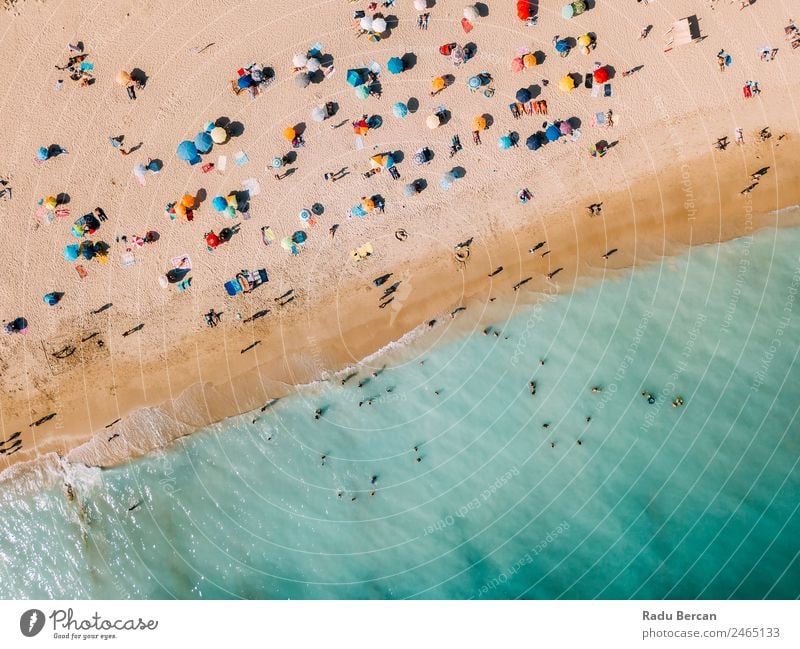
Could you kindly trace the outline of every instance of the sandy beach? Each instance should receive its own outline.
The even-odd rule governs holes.
[[[24,315],[29,331],[0,338],[0,403],[3,440],[20,431],[20,451],[0,458],[0,469],[56,451],[73,461],[106,466],[139,455],[215,420],[257,408],[302,384],[334,375],[416,328],[428,329],[425,343],[487,324],[517,303],[529,304],[549,292],[566,292],[686,248],[800,223],[800,190],[797,62],[800,54],[784,40],[790,4],[758,2],[746,8],[723,2],[602,2],[567,22],[558,9],[542,7],[534,28],[518,21],[512,3],[491,2],[468,35],[461,28],[463,4],[440,0],[431,7],[428,30],[416,29],[418,12],[405,0],[377,11],[396,18],[380,43],[356,36],[351,15],[368,4],[333,1],[302,7],[280,1],[264,3],[192,2],[176,7],[154,3],[71,2],[20,2],[0,14],[3,90],[0,94],[0,175],[14,191],[0,203],[5,232],[0,316],[4,322]],[[110,245],[108,263],[85,262],[85,278],[62,255],[74,220],[100,205],[109,217],[91,238]],[[221,117],[242,127],[202,160],[218,165],[208,173],[175,157],[177,144]],[[320,42],[336,72],[302,90],[293,82],[292,57]],[[586,88],[561,93],[557,83],[566,73],[591,73],[595,62],[613,68],[611,97],[594,97]],[[211,198],[241,189],[254,178],[262,190],[250,199],[249,218],[226,219],[211,207]],[[230,91],[238,69],[254,61],[274,69],[276,79],[255,98]],[[345,82],[346,70],[380,63],[382,96],[359,101]],[[523,142],[546,121],[571,119],[583,134],[528,151]],[[69,58],[66,44],[81,41],[93,65],[94,83],[83,88],[57,69]],[[664,32],[673,21],[696,13],[704,39],[666,52]],[[228,297],[222,285],[243,269],[266,268],[270,282],[244,295]],[[288,125],[304,132],[291,175],[277,181],[270,161],[293,150],[282,134]],[[520,87],[532,87],[549,112],[514,119],[507,108]],[[182,293],[157,281],[182,254],[192,257],[191,286]],[[560,57],[553,51],[553,35],[575,38],[584,33],[596,34],[596,50]],[[164,206],[186,194],[204,196],[192,222],[168,219]],[[70,216],[48,222],[37,215],[38,199],[68,193]],[[371,155],[396,151],[401,181],[384,172],[364,180]],[[118,71],[137,68],[148,76],[133,102],[114,79]],[[438,49],[446,42],[474,43],[475,56],[457,68]],[[346,210],[370,194],[385,198],[385,212],[349,219]],[[350,122],[363,114],[381,116],[383,125],[368,132],[359,151]],[[546,54],[540,65],[514,73],[510,63],[522,46]],[[382,309],[373,279],[389,272],[399,284],[392,302]],[[203,236],[237,222],[241,228],[229,242],[209,252]],[[158,241],[133,250],[135,263],[122,266],[131,236],[157,231]],[[493,96],[470,92],[466,79],[485,70],[491,73]],[[299,229],[308,233],[300,254],[292,256],[278,242]],[[140,185],[131,170],[152,157],[164,166]],[[414,65],[397,76],[385,71],[388,58],[413,54]],[[319,124],[310,118],[311,109],[326,102],[338,103],[336,115]],[[57,143],[69,153],[36,165],[35,150]],[[491,116],[480,145],[472,144],[471,123],[475,115]],[[425,120],[440,105],[450,112],[449,122],[431,131]],[[446,73],[456,80],[437,97],[429,97],[432,78]],[[410,155],[426,145],[436,153],[430,165],[413,166]],[[456,166],[464,173],[446,193],[439,188],[439,177]],[[613,110],[614,128],[594,128],[592,115]],[[297,215],[317,202],[325,208],[312,226]],[[403,197],[402,186],[419,178],[428,184],[418,196]],[[587,149],[601,139],[614,144],[603,158],[590,157]],[[391,116],[397,100],[419,107],[404,120]],[[501,151],[497,138],[518,132],[521,146]],[[108,141],[119,134],[134,151],[124,157]],[[374,254],[356,262],[349,251],[371,242]],[[455,260],[454,246],[472,239],[465,263]],[[208,328],[202,315],[212,309],[223,314],[219,326]],[[762,93],[744,100],[742,85],[757,80]],[[54,291],[65,294],[56,306],[45,305],[41,296]],[[261,226],[271,226],[278,240],[264,247]],[[350,173],[333,184],[323,174],[346,167]],[[464,149],[448,158],[452,135],[459,134]],[[716,65],[720,49],[732,58],[724,73]],[[765,170],[753,192],[742,194],[758,170]],[[761,61],[759,50],[779,48],[773,61]],[[534,197],[523,205],[516,196],[523,187]],[[602,213],[592,216],[585,207],[602,202]],[[719,151],[713,143],[726,135],[731,144]],[[241,150],[249,160],[239,167],[233,160]]]

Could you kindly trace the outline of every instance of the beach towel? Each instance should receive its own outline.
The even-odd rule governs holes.
[[[355,139],[355,149],[358,151],[363,150],[364,146],[363,138],[361,136],[357,136]]]
[[[611,84],[608,83],[604,85],[604,97],[611,97],[612,95],[612,88]]]
[[[592,88],[591,96],[595,98],[599,97],[601,89],[601,85],[599,84],[595,84]]]
[[[214,163],[207,163],[203,165],[202,164],[201,170],[202,168],[203,173],[208,173],[215,168],[215,167]]]
[[[592,125],[596,127],[607,127],[606,117],[604,112],[596,112],[592,119]]]
[[[133,265],[135,262],[135,255],[131,252],[126,252],[121,255],[120,260],[120,265],[123,267],[127,267]]]
[[[239,150],[234,156],[234,163],[238,166],[242,166],[248,163],[249,159],[245,152]]]
[[[219,172],[224,172],[226,169],[227,161],[227,157],[224,155],[220,155],[217,160],[216,167]]]
[[[461,24],[463,29],[465,33],[469,33],[472,31],[473,27],[472,23],[466,18],[462,18],[461,20]]]
[[[226,291],[229,296],[235,296],[239,293],[244,291],[243,290],[238,280],[232,280],[225,282],[224,287]]]
[[[192,270],[192,262],[190,256],[187,254],[186,254],[171,258],[172,269],[173,268],[185,270]]]
[[[262,237],[262,241],[265,245],[269,245],[276,240],[276,236],[270,226],[263,226],[261,229]]]
[[[256,271],[255,275],[257,285],[260,284],[265,283],[269,281],[268,275],[266,269],[261,269]]]

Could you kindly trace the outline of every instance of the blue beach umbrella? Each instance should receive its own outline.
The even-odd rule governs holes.
[[[214,122],[210,121],[204,125],[204,126],[203,130],[208,133],[210,133],[215,127],[216,126]]]
[[[178,145],[176,153],[179,159],[189,162],[190,164],[194,164],[200,161],[197,148],[193,142],[185,140]]]
[[[527,148],[531,150],[538,150],[541,146],[541,141],[538,133],[535,133],[527,138],[526,143]]]
[[[392,111],[395,117],[401,118],[405,118],[408,114],[408,108],[406,104],[402,102],[398,102],[393,105]]]
[[[39,147],[36,153],[36,156],[38,160],[43,161],[47,160],[49,156],[47,147]]]
[[[401,58],[397,57],[393,57],[388,60],[387,67],[388,71],[393,74],[398,74],[404,71],[404,64]]]
[[[303,231],[296,231],[292,236],[292,241],[297,244],[302,244],[306,241],[307,237],[306,233]]]
[[[197,150],[201,153],[208,153],[212,149],[213,145],[213,141],[209,133],[205,132],[201,132],[196,135],[194,140],[194,144]]]
[[[299,213],[299,217],[301,221],[307,222],[311,218],[311,214],[309,210],[307,209],[302,209]]]
[[[254,83],[251,75],[247,74],[239,77],[237,81],[237,85],[239,89],[244,89],[254,85]]]
[[[351,69],[347,71],[346,80],[349,85],[355,87],[362,85],[365,82],[363,73],[359,70],[355,69]]]
[[[224,212],[228,206],[227,202],[225,198],[221,196],[217,196],[212,199],[212,207],[218,212]]]
[[[516,94],[516,101],[522,103],[526,103],[530,101],[532,97],[531,92],[526,88],[520,88]]]
[[[555,48],[557,52],[562,53],[569,51],[569,43],[564,39],[556,41]]]
[[[72,244],[65,246],[63,254],[64,258],[68,261],[74,261],[78,259],[79,255],[79,244]]]
[[[477,76],[473,76],[468,79],[468,84],[469,88],[475,90],[481,87],[481,79]]]
[[[503,136],[499,138],[498,143],[499,148],[503,150],[508,150],[512,145],[512,139],[508,136]]]
[[[546,128],[545,135],[548,141],[552,142],[558,140],[561,134],[559,129],[556,125],[551,125]]]

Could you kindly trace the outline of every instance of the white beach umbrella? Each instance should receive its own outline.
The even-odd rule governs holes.
[[[375,33],[382,34],[387,30],[387,25],[386,21],[382,18],[375,18],[372,23],[372,29]]]
[[[436,114],[432,114],[426,117],[426,124],[428,128],[432,130],[438,128],[440,125],[440,117]]]
[[[327,117],[327,111],[324,105],[320,105],[312,109],[311,114],[312,120],[316,122],[320,122],[324,121]]]
[[[365,16],[361,18],[360,23],[361,30],[368,31],[372,30],[373,24],[373,20],[370,16]]]
[[[421,11],[425,11],[428,7],[428,0],[414,0],[414,6],[416,10]]]
[[[307,55],[302,53],[295,53],[292,60],[294,67],[299,68],[305,67],[308,61]]]
[[[309,58],[306,64],[306,69],[310,72],[316,72],[320,69],[321,65],[319,60],[315,58]]]
[[[473,5],[470,5],[464,8],[464,18],[471,22],[475,22],[479,17],[479,13],[477,7]]]

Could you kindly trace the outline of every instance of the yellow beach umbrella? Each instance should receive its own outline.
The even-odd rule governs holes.
[[[283,135],[285,139],[289,141],[293,141],[296,137],[296,132],[294,128],[290,127],[286,127],[283,131]]]
[[[362,205],[363,209],[367,212],[370,212],[374,210],[375,205],[373,200],[369,198],[366,198],[362,200]]]
[[[588,47],[591,43],[592,42],[591,37],[587,34],[583,34],[585,35],[581,35],[578,39],[578,44],[584,47]]]
[[[118,72],[116,76],[116,80],[119,85],[126,86],[133,84],[133,80],[129,73],[129,72],[123,70]]]
[[[535,67],[537,64],[536,58],[534,54],[529,53],[523,56],[522,59],[525,68]]]
[[[476,116],[472,121],[472,131],[478,131],[486,129],[486,119],[482,116]]]
[[[432,83],[432,89],[435,91],[439,91],[445,88],[446,82],[443,77],[436,77]]]
[[[559,89],[565,92],[569,92],[570,90],[574,89],[575,85],[574,79],[570,76],[564,76],[559,82]]]
[[[45,199],[44,204],[47,208],[51,210],[55,209],[57,205],[57,201],[56,197],[52,196],[49,196]]]

